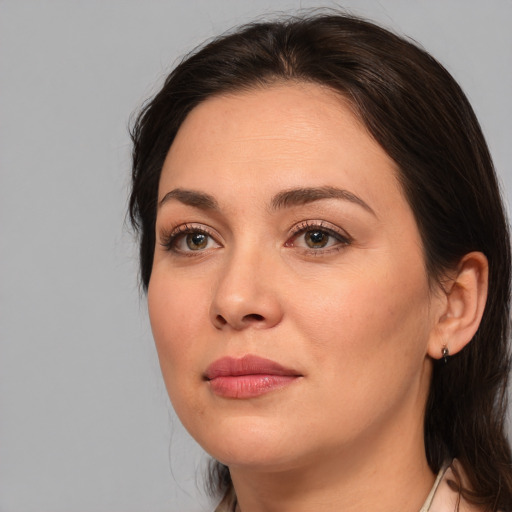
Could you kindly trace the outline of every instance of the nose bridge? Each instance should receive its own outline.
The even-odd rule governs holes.
[[[276,271],[276,261],[272,256],[268,247],[266,251],[256,240],[248,240],[231,249],[219,273],[211,304],[211,315],[212,321],[217,328],[229,327],[239,330],[251,326],[259,328],[271,327],[280,321],[282,314],[281,306],[279,302],[274,275]]]

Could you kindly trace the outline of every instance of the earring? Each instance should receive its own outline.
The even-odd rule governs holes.
[[[442,356],[444,359],[445,365],[448,361],[448,359],[450,355],[449,350],[446,345],[442,348]]]

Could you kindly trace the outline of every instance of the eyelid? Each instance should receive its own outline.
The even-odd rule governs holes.
[[[353,238],[344,230],[337,226],[329,222],[322,220],[308,220],[297,223],[292,229],[285,246],[290,247],[294,247],[294,242],[299,236],[308,231],[315,230],[323,231],[337,239],[340,244],[326,248],[310,249],[304,249],[307,251],[313,253],[317,253],[325,252],[349,245],[353,242]]]
[[[292,227],[285,243],[285,247],[296,247],[313,254],[326,253],[333,250],[337,250],[350,244],[354,240],[346,231],[331,223],[323,220],[307,220],[297,223]],[[209,237],[218,247],[222,247],[221,238],[219,234],[209,226],[201,223],[188,222],[171,228],[162,228],[159,232],[159,243],[165,250],[182,255],[191,256],[197,256],[205,253],[213,248],[194,251],[188,251],[182,250],[177,247],[177,243],[181,237],[191,233],[202,233]],[[301,234],[315,229],[326,233],[338,241],[336,245],[323,248],[303,248],[295,246],[294,242]]]
[[[200,253],[204,253],[208,249],[199,251],[195,254],[195,251],[182,251],[176,247],[176,243],[179,239],[181,237],[191,233],[201,233],[210,237],[214,242],[220,246],[219,235],[210,227],[204,224],[196,223],[184,223],[172,228],[162,228],[159,232],[160,245],[168,251],[186,255],[198,255]]]

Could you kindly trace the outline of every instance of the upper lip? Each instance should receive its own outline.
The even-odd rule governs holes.
[[[211,380],[218,377],[250,375],[272,375],[295,376],[302,375],[293,369],[286,368],[274,361],[254,355],[246,355],[240,358],[228,357],[223,357],[210,364],[206,370],[204,375],[207,380]]]

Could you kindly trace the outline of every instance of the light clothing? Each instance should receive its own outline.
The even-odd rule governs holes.
[[[439,493],[437,492],[440,485],[444,480],[447,471],[450,466],[446,465],[439,471],[433,486],[425,502],[421,508],[419,512],[433,512],[434,509],[432,507],[435,497],[436,501],[439,505],[441,490]]]
[[[458,492],[452,489],[448,483],[450,481],[455,482],[459,481],[455,476],[452,468],[455,468],[458,474],[463,477],[464,473],[460,463],[455,459],[451,465],[446,465],[442,468],[437,477],[433,487],[426,501],[419,512],[480,512],[482,509],[474,505],[469,504]]]
[[[459,476],[463,478],[464,472],[459,462],[455,460],[450,464],[446,464],[439,472],[432,488],[425,502],[418,512],[481,512],[482,509],[474,505],[469,504],[459,493],[451,488],[448,481],[456,482],[459,480],[455,476],[453,469],[454,468]],[[214,511],[219,512],[230,510],[240,510],[236,506],[236,499],[233,491],[230,498],[223,500],[223,504],[220,504]]]

